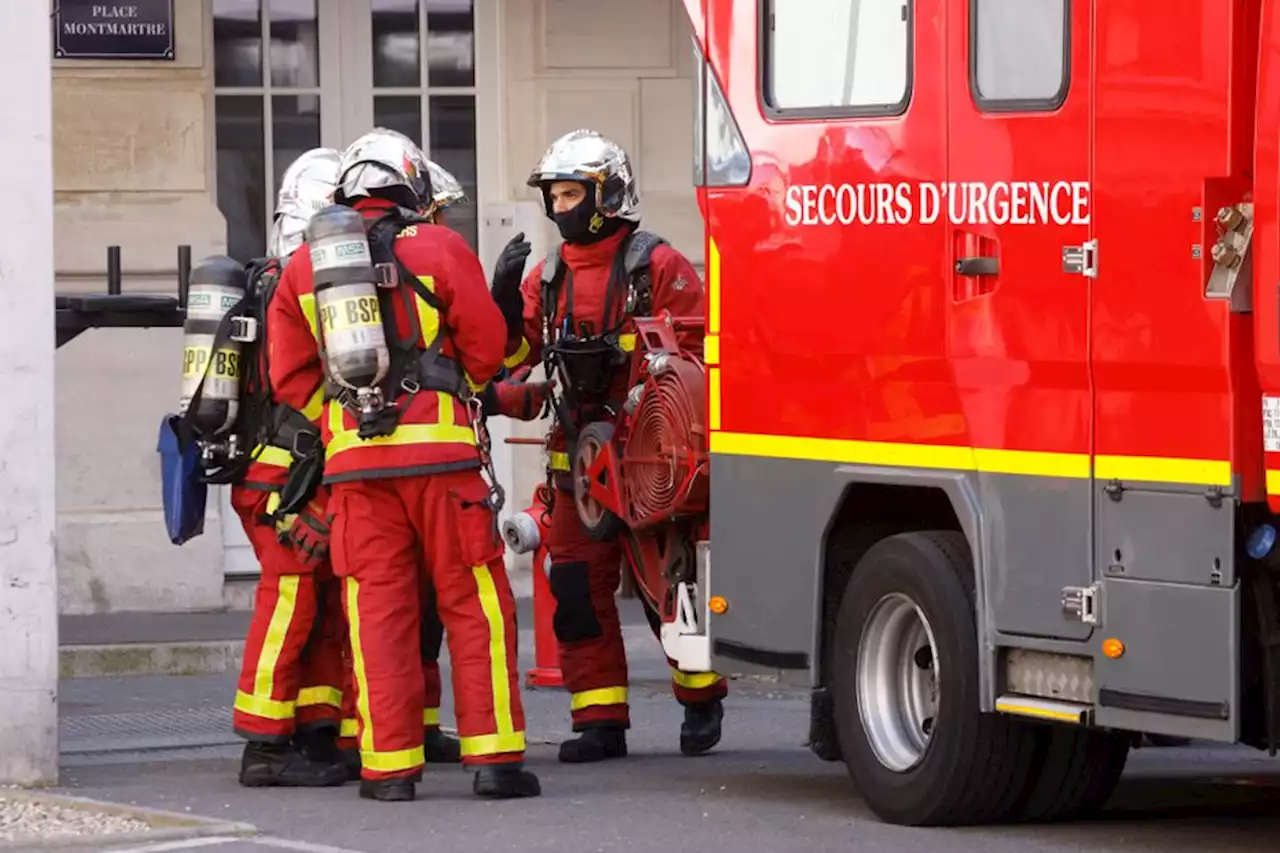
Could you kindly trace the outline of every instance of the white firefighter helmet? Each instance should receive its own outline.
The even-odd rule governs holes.
[[[602,215],[638,222],[640,218],[638,189],[629,157],[621,146],[592,129],[579,129],[566,134],[551,144],[529,177],[527,185],[542,189],[547,212],[551,217],[551,204],[548,193],[549,184],[558,181],[579,181],[595,187],[595,207]]]
[[[281,179],[268,247],[269,256],[280,258],[288,257],[302,244],[306,225],[314,213],[331,203],[339,168],[340,154],[335,148],[314,148],[303,153],[288,166]]]
[[[335,199],[339,203],[349,203],[359,197],[369,197],[376,194],[415,211],[422,210],[431,203],[432,191],[428,159],[419,146],[404,134],[387,128],[377,127],[359,137],[342,152]]]
[[[428,213],[435,213],[466,200],[465,192],[457,178],[451,173],[434,161],[428,160],[431,187],[433,195],[431,205]]]

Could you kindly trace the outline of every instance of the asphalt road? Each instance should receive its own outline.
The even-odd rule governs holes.
[[[173,842],[155,850],[263,853],[274,848],[331,853],[402,851],[555,851],[559,853],[646,850],[715,852],[856,850],[860,853],[1066,853],[1084,850],[1219,853],[1275,850],[1280,818],[1280,765],[1257,751],[1200,746],[1144,749],[1134,754],[1120,790],[1101,820],[1067,825],[925,830],[894,827],[879,823],[860,802],[841,764],[822,763],[803,746],[808,712],[803,696],[737,682],[729,703],[724,739],[716,754],[694,759],[681,757],[676,746],[680,712],[660,682],[645,682],[634,687],[630,757],[594,767],[558,765],[551,744],[567,734],[564,693],[525,692],[534,745],[528,763],[542,777],[542,798],[496,804],[471,797],[469,775],[460,770],[431,768],[413,804],[381,804],[358,799],[355,785],[323,790],[245,790],[236,785],[236,746],[205,750],[203,757],[172,760],[163,753],[126,764],[68,760],[63,779],[66,793],[251,823],[267,834],[257,840]],[[187,698],[211,689],[209,680],[188,680]]]
[[[1280,763],[1255,750],[1198,745],[1176,748],[1146,748],[1132,753],[1123,783],[1101,819],[1077,824],[922,830],[882,825],[862,804],[841,764],[821,762],[803,746],[808,724],[807,698],[756,682],[735,681],[727,704],[724,737],[715,754],[691,759],[678,754],[679,708],[670,695],[664,662],[636,607],[623,612],[633,683],[629,758],[599,765],[559,765],[553,745],[570,734],[564,691],[524,691],[531,745],[527,765],[541,776],[543,797],[525,801],[485,802],[470,795],[470,775],[460,769],[430,767],[413,804],[360,801],[355,784],[324,790],[248,790],[237,786],[239,744],[229,730],[229,704],[234,693],[234,676],[64,679],[61,689],[64,793],[251,824],[265,834],[253,839],[202,839],[131,848],[138,853],[205,850],[211,853],[265,853],[278,849],[320,853],[436,853],[647,851],[710,853],[854,851],[861,853],[1060,853],[1123,851],[1162,853],[1274,853],[1280,828]],[[521,631],[522,672],[532,664],[532,634]],[[447,726],[453,715],[447,689],[442,717]]]

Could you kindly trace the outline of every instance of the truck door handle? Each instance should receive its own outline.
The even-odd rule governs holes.
[[[955,268],[956,274],[967,276],[997,276],[999,272],[999,260],[995,257],[963,257],[956,260]]]

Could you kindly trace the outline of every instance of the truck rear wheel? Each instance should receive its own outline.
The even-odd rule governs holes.
[[[1023,795],[1014,809],[1012,818],[1028,821],[1063,821],[1081,818],[1101,808],[1110,797],[1119,781],[1127,759],[1130,743],[1127,734],[1050,725],[1042,733],[1041,746],[1035,761],[1036,773],[1027,783]]]
[[[955,531],[932,531],[892,535],[873,546],[858,563],[843,594],[833,640],[833,688],[837,737],[848,771],[870,809],[885,822],[908,825],[956,825],[998,821],[1008,816],[1025,788],[1040,735],[1035,726],[1000,715],[979,713],[978,656],[972,560],[966,539]]]

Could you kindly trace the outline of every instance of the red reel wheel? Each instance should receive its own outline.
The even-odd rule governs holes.
[[[571,474],[575,507],[579,518],[591,539],[595,541],[607,541],[616,537],[624,528],[622,520],[592,494],[600,488],[613,489],[614,483],[597,483],[591,470],[611,445],[614,430],[611,424],[602,421],[589,424],[579,433],[574,457],[571,463]]]
[[[703,514],[708,496],[706,468],[707,438],[704,395],[706,387],[705,372],[696,362],[679,358],[665,358],[655,364],[655,371],[646,382],[638,406],[631,418],[622,466],[625,506],[633,525],[640,528],[663,523],[675,517]]]
[[[638,532],[630,532],[625,538],[627,564],[644,604],[662,621],[671,621],[674,617],[674,601],[672,593],[679,581],[693,582],[696,574],[696,556],[694,544],[690,537],[693,531],[683,524],[664,524]]]

